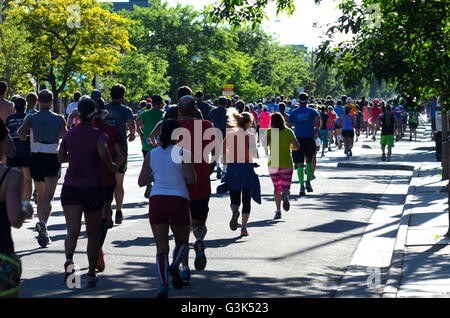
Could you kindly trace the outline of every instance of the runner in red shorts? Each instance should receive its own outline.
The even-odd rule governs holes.
[[[158,295],[159,298],[166,298],[168,294],[168,271],[173,278],[172,282],[174,289],[181,289],[183,284],[179,269],[180,264],[188,249],[188,245],[190,229],[189,196],[187,185],[196,183],[196,177],[193,164],[189,157],[190,153],[177,146],[177,140],[172,140],[172,134],[175,129],[180,128],[180,124],[174,120],[167,120],[162,124],[160,139],[161,146],[154,149],[146,155],[140,174],[138,182],[140,187],[147,186],[153,177],[154,183],[151,191],[150,198],[149,218],[157,249],[156,262],[161,284],[161,288]],[[175,238],[175,247],[173,251],[173,263],[168,266],[169,240],[169,224]]]

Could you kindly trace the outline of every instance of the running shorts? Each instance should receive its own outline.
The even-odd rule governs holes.
[[[380,138],[380,144],[383,146],[394,147],[394,135],[382,135]]]
[[[323,143],[321,144],[326,146],[328,142],[328,130],[319,130],[319,135],[322,142]]]
[[[418,125],[417,123],[411,122],[410,121],[409,126],[411,129],[417,129]]]
[[[189,226],[191,221],[190,212],[190,207],[189,200],[183,197],[175,196],[156,195],[150,197],[149,204],[149,220],[151,225],[155,225],[168,224],[175,227],[182,226]]]
[[[0,254],[0,296],[6,296],[11,295],[16,292],[20,289],[21,267],[21,262],[19,258],[14,254]]]
[[[127,170],[128,159],[126,159],[119,168],[118,171],[118,173],[122,174],[126,174],[125,173]]]
[[[114,198],[115,188],[116,190],[116,184],[112,184],[114,185],[104,186],[105,196],[105,201],[110,202],[112,202]]]
[[[103,186],[96,187],[90,188],[82,188],[63,185],[61,192],[61,202],[62,206],[69,206],[73,205],[82,206],[83,212],[91,212],[95,211],[102,210],[104,205],[105,199],[105,190]]]
[[[354,138],[354,130],[344,130],[343,129],[342,134],[343,137]]]
[[[291,169],[279,168],[273,167],[269,167],[269,172],[274,188],[274,190],[278,192],[282,192],[289,191],[291,186],[292,180],[293,170]]]
[[[45,181],[45,177],[51,177],[60,176],[61,165],[58,160],[57,154],[40,153],[32,153],[30,157],[30,172],[31,176],[34,181],[39,182]]]
[[[311,160],[313,157],[316,151],[316,143],[313,137],[297,137],[297,139],[300,145],[300,149],[298,150],[292,151],[292,155],[294,163],[296,164],[300,163],[304,163],[305,159],[305,158]]]
[[[191,218],[199,221],[204,223],[207,219],[209,210],[209,196],[207,199],[199,200],[191,200],[190,203],[190,210]]]
[[[25,168],[30,166],[30,156],[26,156],[28,157],[23,157],[7,158],[7,166],[9,167],[20,168],[24,167]]]

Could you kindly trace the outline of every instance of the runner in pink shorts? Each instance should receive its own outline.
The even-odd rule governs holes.
[[[267,131],[267,136],[270,149],[270,153],[268,165],[269,167],[269,171],[274,187],[274,194],[276,207],[276,211],[274,219],[281,219],[281,201],[283,201],[283,210],[288,211],[290,207],[289,199],[291,182],[293,171],[293,161],[290,150],[292,145],[293,150],[298,150],[300,147],[293,131],[286,126],[284,118],[280,113],[274,113],[271,117],[271,126]]]

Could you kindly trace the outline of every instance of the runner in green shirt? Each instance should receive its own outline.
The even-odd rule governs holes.
[[[156,125],[161,122],[164,116],[164,112],[162,109],[164,105],[162,97],[160,95],[156,95],[152,97],[152,108],[144,111],[139,115],[137,122],[137,130],[143,141],[142,144],[142,149],[144,160],[147,155],[154,147],[151,142],[150,135]],[[144,196],[147,198],[149,198],[152,186],[151,182],[147,187]]]
[[[271,115],[271,127],[267,131],[267,136],[270,149],[270,153],[268,165],[269,172],[274,186],[274,195],[276,207],[275,219],[281,219],[281,201],[283,201],[283,210],[288,211],[290,207],[289,199],[293,170],[293,160],[291,154],[291,148],[297,151],[300,147],[293,131],[286,126],[285,120],[281,113],[278,112]]]
[[[163,100],[160,95],[156,95],[152,97],[152,108],[144,111],[139,115],[137,122],[138,129],[138,133],[143,137],[142,151],[145,159],[146,154],[154,148],[150,140],[150,135],[155,126],[163,119],[164,115],[164,111],[162,110],[163,104]]]

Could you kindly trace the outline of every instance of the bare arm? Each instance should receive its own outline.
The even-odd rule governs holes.
[[[299,150],[300,148],[300,144],[298,142],[296,138],[294,138],[291,143],[293,151],[294,150]]]
[[[74,109],[69,116],[67,120],[67,122],[66,127],[68,131],[71,127],[73,122],[78,115],[79,117],[79,114],[78,109]]]
[[[136,133],[136,122],[134,118],[130,118],[132,119],[127,120],[127,125],[130,132],[129,139],[127,139],[131,142],[134,141]]]
[[[112,162],[112,160],[105,140],[104,140],[100,138],[97,141],[97,151],[103,163],[109,168],[112,173],[117,173],[118,168],[116,164]]]
[[[119,143],[115,143],[113,146],[113,148],[116,154],[114,162],[117,164],[115,165],[121,166],[125,160],[125,157],[124,152],[122,147]]]
[[[189,163],[185,163],[183,160],[182,166],[184,173],[186,177],[186,184],[189,185],[195,184],[197,179],[196,174],[194,168],[192,154],[190,154],[191,158],[190,162]]]
[[[29,116],[28,117],[27,115],[22,124],[19,128],[17,132],[17,134],[20,140],[22,141],[26,141],[27,137],[27,135],[31,127]]]
[[[16,149],[13,141],[9,134],[7,135],[4,140],[3,143],[4,152],[6,156],[10,158],[14,158],[16,155]]]
[[[150,140],[154,147],[158,147],[158,144],[156,142],[156,135],[160,134],[161,129],[163,121],[160,121],[154,128],[150,135]]]
[[[314,117],[315,127],[317,127],[318,130],[322,129],[321,128],[322,123],[321,122],[320,117],[321,116],[317,115]]]
[[[58,156],[57,154],[58,160],[58,161],[60,164],[68,162],[68,155],[67,150],[64,145],[61,145],[58,151]]]
[[[61,122],[60,131],[60,138],[62,139],[66,133],[67,132],[66,123],[66,122],[63,116],[61,116],[62,124]]]
[[[141,171],[138,179],[138,183],[139,187],[143,187],[148,185],[150,181],[150,176],[152,172],[150,165],[151,157],[151,152],[148,152],[146,156],[142,165]]]
[[[6,199],[7,216],[10,223],[14,228],[20,228],[25,220],[26,214],[22,210],[21,193],[22,195],[22,174],[18,171],[13,169],[8,172],[7,180]]]

